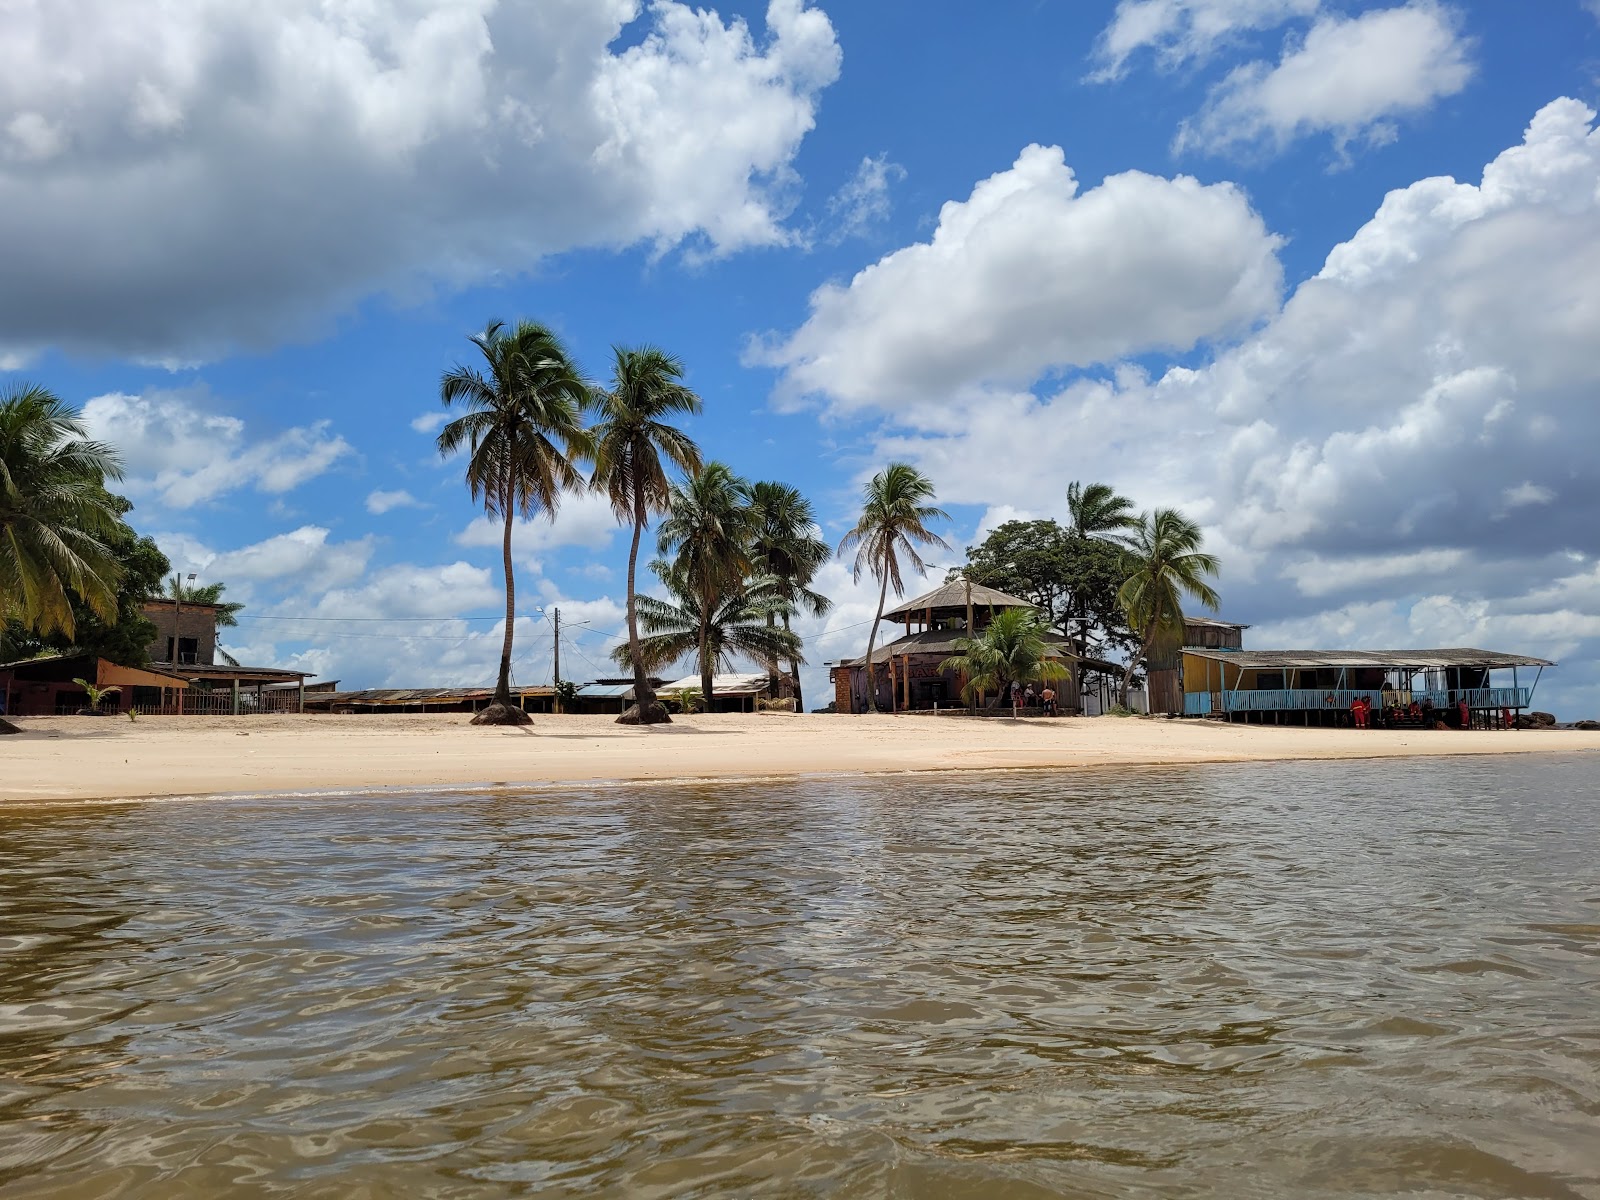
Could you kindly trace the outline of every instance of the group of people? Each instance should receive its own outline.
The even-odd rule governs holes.
[[[1013,680],[1010,686],[1010,698],[1013,708],[1028,708],[1041,707],[1043,716],[1057,716],[1057,693],[1047,684],[1037,693],[1032,683],[1028,683],[1025,688],[1017,681]]]
[[[1351,701],[1350,712],[1356,729],[1416,727],[1427,729],[1447,728],[1446,723],[1430,699],[1413,700],[1403,705],[1396,697],[1386,697],[1387,702],[1377,707],[1377,718],[1373,718],[1374,706],[1369,697],[1358,695]],[[1459,729],[1471,729],[1471,711],[1467,702],[1463,700],[1456,705],[1456,719]]]

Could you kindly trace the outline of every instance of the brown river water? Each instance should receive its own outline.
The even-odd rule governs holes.
[[[25,1197],[1124,1197],[1600,1197],[1600,755],[1521,759],[1261,765],[1065,774],[1021,773],[481,794],[272,798],[0,810],[0,1196]]]

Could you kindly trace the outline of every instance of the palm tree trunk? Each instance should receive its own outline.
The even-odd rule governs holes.
[[[638,631],[636,597],[636,567],[642,532],[647,522],[643,492],[635,491],[633,528],[627,569],[626,596],[627,629],[630,655],[634,678],[634,705],[618,717],[618,723],[627,724],[670,723],[670,717],[665,708],[657,699],[643,665]]]
[[[713,608],[713,596],[703,595],[701,601],[702,610],[698,634],[698,658],[701,680],[701,690],[706,713],[712,712],[713,688],[713,665],[708,656],[708,643],[709,625]]]
[[[800,664],[797,658],[790,658],[790,669],[793,680],[794,692],[795,711],[802,714],[805,710],[803,703],[802,691],[800,679]],[[785,632],[792,632],[789,614],[785,613],[783,621]]]
[[[778,663],[774,662],[768,673],[768,689],[772,700],[777,700],[780,686],[781,669]],[[776,614],[769,611],[766,615],[766,625],[769,630],[776,628]]]
[[[887,586],[889,575],[886,562],[882,566],[882,580],[880,590],[880,596],[874,621],[869,633],[869,639],[866,654],[866,670],[868,689],[868,712],[875,714],[879,712],[875,682],[875,673],[873,659],[877,632],[886,600]]]
[[[510,671],[513,642],[515,601],[512,553],[512,537],[514,517],[514,507],[507,502],[503,538],[503,564],[505,579],[505,627],[498,679],[492,702],[511,707],[513,703],[510,691]]]

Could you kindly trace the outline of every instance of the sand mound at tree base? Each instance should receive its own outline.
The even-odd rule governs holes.
[[[472,725],[492,725],[496,726],[529,725],[533,723],[531,717],[520,708],[499,703],[495,703],[477,712],[470,721]]]

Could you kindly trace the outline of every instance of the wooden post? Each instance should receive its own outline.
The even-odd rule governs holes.
[[[303,676],[298,679],[297,696],[297,713],[304,714],[304,703],[305,689],[304,678]]]
[[[236,678],[231,681],[231,699],[232,715],[236,716],[240,715],[240,681]]]
[[[888,657],[888,665],[891,688],[891,715],[897,711],[896,706],[898,690],[895,672],[895,657],[891,651]]]

